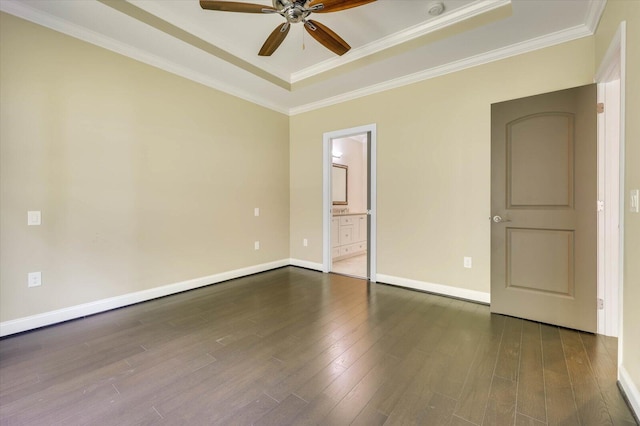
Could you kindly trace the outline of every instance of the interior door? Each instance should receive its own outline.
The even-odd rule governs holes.
[[[491,110],[492,147],[491,240],[491,312],[509,315],[591,332],[595,332],[597,325],[597,165],[596,124],[596,85],[581,87],[494,104]]]

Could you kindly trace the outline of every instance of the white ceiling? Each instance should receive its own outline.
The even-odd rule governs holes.
[[[607,0],[442,0],[446,11],[437,18],[427,14],[433,0],[382,0],[340,12],[311,14],[310,18],[327,25],[351,45],[352,50],[339,58],[309,36],[300,24],[294,24],[284,42],[271,57],[259,57],[257,53],[267,36],[285,20],[280,15],[219,12],[201,9],[197,0],[0,0],[1,10],[87,41],[220,90],[287,114],[295,114],[484,63],[593,34]],[[247,2],[271,5],[271,0],[253,0]]]

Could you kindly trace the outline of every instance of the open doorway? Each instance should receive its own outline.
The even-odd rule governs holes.
[[[375,124],[324,134],[324,249],[323,270],[375,281]]]
[[[368,191],[368,133],[363,133],[345,137],[332,139],[331,144],[332,166],[332,205],[331,228],[331,272],[362,278],[367,278],[367,266],[368,260],[367,249],[368,233],[367,229]]]

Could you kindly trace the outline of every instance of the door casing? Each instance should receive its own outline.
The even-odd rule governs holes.
[[[377,204],[376,191],[376,154],[377,138],[376,123],[356,127],[323,133],[323,273],[329,273],[331,268],[331,226],[332,204],[331,188],[332,144],[332,139],[344,138],[359,134],[368,134],[368,147],[369,199],[368,203],[370,207],[368,234],[367,238],[369,265],[368,275],[371,282],[376,282],[376,208]]]
[[[623,364],[623,346],[624,332],[622,324],[623,307],[624,211],[625,190],[624,183],[625,146],[626,40],[626,22],[622,21],[619,26],[600,64],[594,80],[598,85],[598,101],[605,104],[604,114],[598,116],[598,152],[603,154],[607,160],[601,163],[604,169],[599,171],[598,181],[599,189],[599,200],[605,201],[605,211],[615,202],[618,213],[605,215],[599,223],[604,229],[599,233],[598,250],[598,266],[600,270],[598,278],[598,297],[604,300],[603,309],[598,311],[598,333],[618,337],[618,366]],[[617,132],[606,131],[607,123],[614,126],[617,119]],[[617,237],[611,233],[611,229],[617,229]],[[611,114],[617,115],[612,124]],[[618,194],[611,193],[616,190],[616,184],[618,188]],[[611,167],[606,167],[606,162],[610,162]],[[615,165],[617,159],[617,171]],[[613,185],[607,184],[613,181]]]

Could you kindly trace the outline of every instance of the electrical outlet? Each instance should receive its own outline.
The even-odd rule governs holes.
[[[306,247],[308,246],[308,241],[305,237],[305,239],[303,239],[303,246]]]
[[[464,257],[464,259],[463,264],[464,268],[472,268],[472,258],[470,257]]]
[[[28,287],[34,287],[41,286],[42,282],[41,272],[31,272],[29,273],[28,274]]]
[[[260,210],[257,206],[255,209],[254,207],[254,216],[258,217],[260,214]]]
[[[255,250],[259,250],[260,248],[260,243],[259,241],[255,241],[254,244],[254,248]]]

